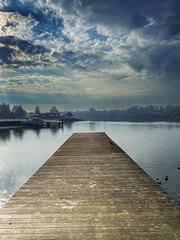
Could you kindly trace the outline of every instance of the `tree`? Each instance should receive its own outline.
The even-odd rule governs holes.
[[[13,117],[16,118],[21,118],[26,117],[27,113],[22,107],[21,105],[17,106],[19,105],[15,105],[14,107],[13,105],[12,111]]]
[[[35,114],[40,115],[41,114],[40,111],[39,106],[36,106],[35,110]]]
[[[54,114],[55,113],[59,113],[56,107],[54,106],[53,105],[49,111],[50,113]]]
[[[11,113],[9,104],[2,103],[1,105],[0,103],[0,117],[3,118],[10,118],[11,117]]]
[[[63,115],[63,117],[70,118],[74,115],[70,112],[67,112],[67,113]]]

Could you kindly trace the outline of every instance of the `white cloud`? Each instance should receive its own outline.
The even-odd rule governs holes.
[[[34,27],[39,23],[30,15],[30,13],[28,17],[20,15],[19,13],[9,12],[0,12],[0,20],[1,18],[0,25],[0,36],[12,36],[25,40],[33,40],[34,36],[33,27]],[[10,26],[5,26],[8,24],[10,24]]]

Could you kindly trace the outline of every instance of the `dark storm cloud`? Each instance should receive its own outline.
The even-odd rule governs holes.
[[[142,10],[143,8],[143,3],[142,1],[122,0],[118,1],[114,0],[110,1],[102,1],[104,0],[97,1],[83,0],[81,1],[83,9],[84,8],[90,8],[92,12],[91,21],[95,22],[99,21],[105,24],[111,24],[109,25],[116,24],[120,24],[130,28],[137,28],[142,27],[148,24],[148,21]]]
[[[155,21],[155,25],[151,30],[146,30],[148,34],[153,34],[153,32],[157,35],[159,31],[164,33],[163,35],[167,37],[173,36],[180,33],[180,2],[177,0],[166,1],[162,0],[153,0],[149,1],[145,0],[107,0],[82,0],[78,1],[74,0],[65,0],[59,1],[55,0],[51,0],[52,3],[56,5],[60,5],[68,12],[72,14],[77,14],[80,12],[87,15],[86,17],[88,17],[90,22],[96,23],[100,23],[113,26],[118,25],[130,30],[135,29],[142,28],[150,23],[152,19]]]
[[[180,78],[179,80],[180,72],[180,43],[168,44],[167,44],[163,42],[156,46],[151,46],[150,49],[146,50],[146,51],[142,48],[137,48],[135,52],[134,51],[130,51],[128,57],[124,59],[126,59],[126,61],[130,67],[138,73],[142,73],[143,70],[147,71],[148,75],[147,74],[147,78],[151,77],[151,82],[157,81],[157,75],[159,84],[168,83],[170,84],[175,81],[180,88]],[[155,81],[155,77],[156,75],[156,79]]]
[[[146,69],[145,63],[144,65],[144,60],[140,55],[140,53],[136,54],[134,54],[130,56],[127,60],[128,65],[132,68],[137,72],[140,73],[145,67]]]
[[[31,66],[36,64],[33,60],[31,61],[29,60],[25,61],[17,60],[17,56],[22,52],[33,56],[38,54],[42,55],[50,51],[41,46],[35,45],[27,41],[20,39],[18,39],[12,36],[9,36],[5,37],[0,37],[0,44],[5,45],[1,47],[0,48],[0,55],[1,65],[5,64],[9,64],[11,67],[11,64],[15,64],[20,66],[25,65]],[[17,47],[17,49],[15,48],[11,48],[13,47]]]
[[[169,5],[167,7],[167,13],[165,14],[166,20],[166,21],[163,26],[166,28],[167,28],[167,34],[168,32],[169,36],[173,36],[179,34],[180,32],[180,1],[176,0],[172,1],[169,1]]]
[[[19,39],[12,36],[9,36],[5,37],[0,37],[0,43],[1,43],[7,47],[13,46],[18,47],[18,49],[26,53],[31,54],[36,54],[50,52],[50,50],[46,49],[45,48],[41,46],[35,45],[25,40]]]
[[[160,46],[153,49],[150,54],[150,64],[152,68],[152,70],[154,70],[157,72],[163,72],[167,74],[180,74],[180,43],[178,46],[174,45],[170,46]]]
[[[12,55],[13,57],[14,50],[7,47],[0,47],[0,65],[5,64],[3,63],[7,64],[11,64],[12,62]]]
[[[64,0],[60,1],[52,0],[51,2],[58,5],[59,4],[65,9],[70,12],[72,12],[72,8],[74,13],[78,11],[91,13],[89,17],[90,17],[89,21],[96,22],[100,22],[106,24],[120,24],[125,25],[131,28],[137,28],[142,27],[148,24],[147,16],[155,16],[158,8],[160,8],[161,4],[154,0],[149,1],[141,0],[112,0],[111,1],[107,0],[80,0],[77,5],[77,0]]]
[[[110,0],[112,1],[106,0],[81,0],[77,2],[76,0],[61,0],[63,1],[52,0],[51,2],[55,4],[60,5],[67,11],[71,13],[77,14],[80,10],[81,13],[88,13],[89,21],[96,23],[101,23],[110,25],[115,24],[121,24],[127,27],[132,28],[137,28],[142,27],[148,24],[148,21],[144,13],[144,8],[148,6],[147,1],[137,0],[136,1],[130,0]],[[152,0],[151,2],[151,6],[154,6],[153,5],[156,1]],[[154,12],[153,10],[150,11]]]

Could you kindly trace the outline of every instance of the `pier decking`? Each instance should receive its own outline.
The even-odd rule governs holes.
[[[80,240],[92,239],[111,240],[119,240],[123,239],[130,240],[145,240],[149,239],[154,240],[167,240],[180,239],[180,206],[176,203],[120,148],[104,133],[84,133],[82,134],[73,134],[51,157],[26,183],[9,201],[0,211],[0,239],[37,239]]]

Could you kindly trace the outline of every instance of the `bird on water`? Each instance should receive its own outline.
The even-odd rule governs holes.
[[[161,182],[158,177],[156,181],[158,184],[161,184]]]
[[[165,179],[165,181],[168,181],[168,176],[166,176]]]

